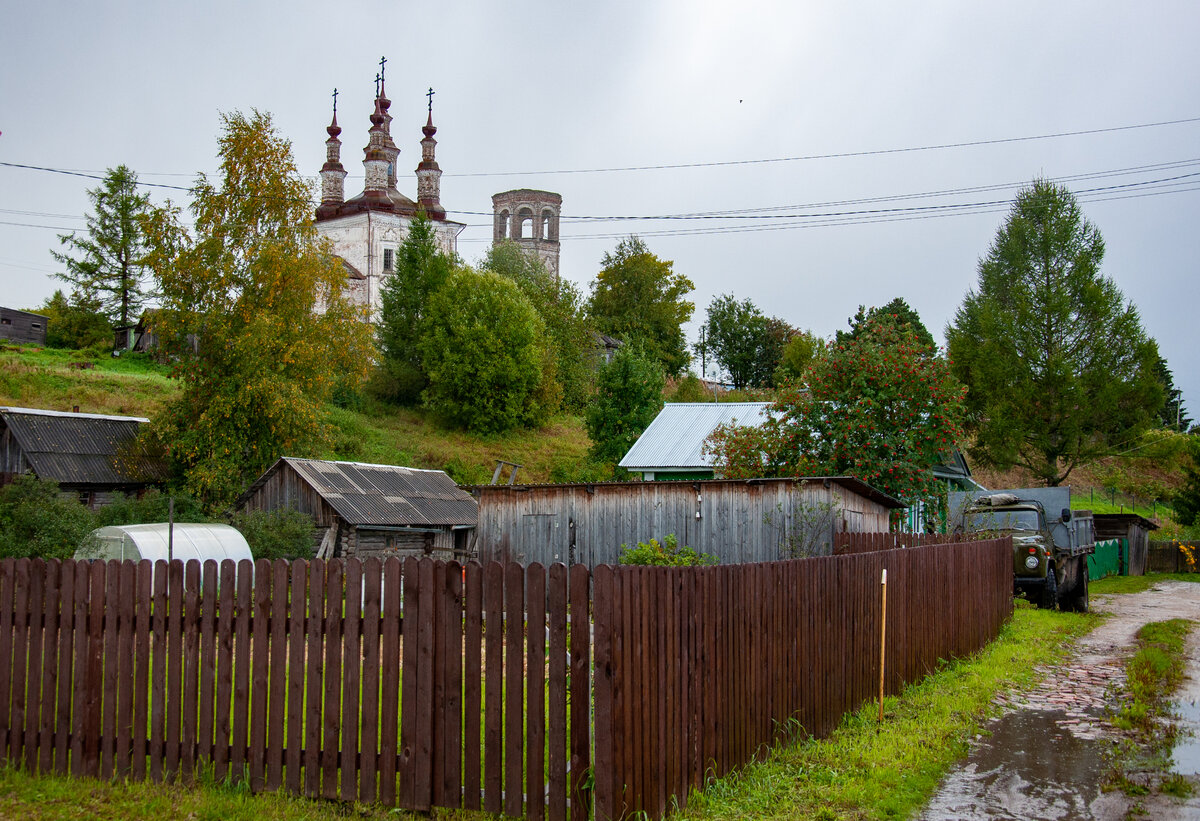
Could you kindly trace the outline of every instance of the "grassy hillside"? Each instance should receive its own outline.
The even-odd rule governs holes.
[[[548,482],[575,475],[584,463],[589,442],[581,418],[560,417],[542,429],[483,438],[437,427],[421,412],[366,400],[360,411],[329,406],[330,440],[323,452],[300,455],[446,470],[456,481],[464,484],[489,482],[497,459],[520,463],[519,482]],[[68,411],[77,405],[82,412],[151,416],[178,391],[178,383],[168,377],[168,369],[142,356],[113,357],[86,352],[0,346],[0,404]],[[1179,535],[1169,526],[1167,502],[1182,482],[1183,447],[1180,436],[1159,431],[1131,447],[1127,453],[1076,468],[1068,481],[1073,491],[1073,506],[1098,512],[1136,512],[1168,526],[1161,535]],[[1038,483],[1022,470],[990,471],[973,467],[976,479],[989,488],[1030,486]],[[766,398],[731,394],[728,401]]]
[[[584,462],[589,442],[580,418],[561,417],[538,431],[518,431],[486,439],[436,427],[420,412],[367,401],[360,412],[329,406],[330,442],[324,453],[289,454],[447,470],[457,482],[482,483],[489,481],[497,459],[521,464],[518,481],[546,482]],[[167,368],[139,355],[115,358],[86,352],[30,348],[0,347],[0,405],[67,411],[78,405],[80,412],[150,416],[178,392],[178,383],[169,377]]]

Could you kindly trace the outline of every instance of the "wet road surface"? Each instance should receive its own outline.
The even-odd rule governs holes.
[[[1046,819],[1050,821],[1105,821],[1135,817],[1155,819],[1200,819],[1200,661],[1200,635],[1194,632],[1189,643],[1189,676],[1179,695],[1180,724],[1193,726],[1197,734],[1182,733],[1175,755],[1176,769],[1195,783],[1197,796],[1186,800],[1160,795],[1132,800],[1119,791],[1104,792],[1102,788],[1110,770],[1110,751],[1121,737],[1104,718],[1119,707],[1124,685],[1123,664],[1132,652],[1136,631],[1147,622],[1183,617],[1200,623],[1200,583],[1162,582],[1146,593],[1093,598],[1093,608],[1112,616],[1077,643],[1076,651],[1064,665],[1050,671],[1033,691],[1001,699],[1004,711],[976,741],[966,761],[949,774],[920,817],[923,821],[969,821],[973,819]]]

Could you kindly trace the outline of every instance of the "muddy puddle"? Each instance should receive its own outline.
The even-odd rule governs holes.
[[[1067,821],[1108,817],[1109,794],[1101,793],[1101,785],[1108,771],[1107,753],[1111,743],[1074,730],[1079,720],[1060,710],[1025,709],[1011,712],[988,725],[989,732],[974,746],[966,763],[951,774],[920,817],[924,821],[959,821],[963,819],[1051,819]]]
[[[1170,772],[1186,776],[1200,775],[1200,703],[1194,700],[1176,702],[1173,706],[1177,718],[1176,722],[1178,733],[1172,753]]]

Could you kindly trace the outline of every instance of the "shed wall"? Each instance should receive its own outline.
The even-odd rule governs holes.
[[[269,511],[292,508],[312,516],[317,527],[324,529],[338,523],[340,519],[332,507],[292,468],[284,462],[267,480],[259,489],[246,499],[242,509]]]
[[[752,482],[647,482],[605,485],[482,487],[474,490],[480,504],[477,548],[479,560],[552,563],[615,564],[623,547],[674,534],[680,544],[717,556],[723,564],[761,562],[801,556],[831,554],[834,533],[885,531],[888,527],[888,508],[835,484],[826,489],[821,483],[786,480],[763,480]]]
[[[48,319],[44,316],[22,311],[0,307],[0,338],[7,339],[17,342],[26,342],[41,345],[45,345],[48,323]]]

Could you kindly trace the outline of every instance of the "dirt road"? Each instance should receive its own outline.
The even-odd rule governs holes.
[[[1183,737],[1176,750],[1174,771],[1187,776],[1196,787],[1196,795],[1186,801],[1165,796],[1130,799],[1119,791],[1103,792],[1101,787],[1109,771],[1109,755],[1120,736],[1104,719],[1119,703],[1124,687],[1123,665],[1132,652],[1136,632],[1145,623],[1183,617],[1200,623],[1200,584],[1162,581],[1146,593],[1092,598],[1092,609],[1112,616],[1077,643],[1076,651],[1065,664],[1051,671],[1035,690],[1005,699],[1005,713],[988,725],[988,733],[978,738],[967,760],[944,780],[938,792],[920,816],[923,821],[965,821],[969,819],[1032,819],[1113,821],[1130,817],[1157,819],[1200,819],[1200,635],[1194,632],[1189,643],[1188,677],[1178,698],[1182,726],[1192,725],[1196,735]]]

